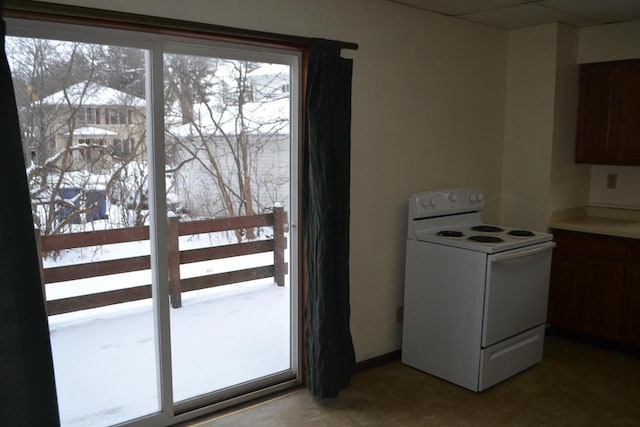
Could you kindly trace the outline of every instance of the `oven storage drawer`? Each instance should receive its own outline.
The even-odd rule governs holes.
[[[546,316],[551,258],[551,252],[556,243],[550,242],[490,255],[487,261],[487,268],[484,307],[484,317],[482,339],[482,348],[487,347],[544,323]]]
[[[544,343],[544,326],[542,325],[531,330],[482,350],[481,353],[479,387],[480,392],[504,380],[529,367],[541,362]]]

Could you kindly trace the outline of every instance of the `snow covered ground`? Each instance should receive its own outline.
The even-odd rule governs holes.
[[[140,301],[49,317],[50,332],[62,425],[71,427],[111,425],[158,411],[157,372],[151,301]],[[290,289],[287,276],[287,286],[277,287],[271,278],[183,294],[183,308],[170,310],[174,401],[180,401],[290,368]],[[135,272],[125,280],[119,275],[47,286],[47,299],[54,299],[76,294],[117,288],[137,277],[141,282],[148,280],[149,272]],[[94,249],[70,250],[55,261],[47,259],[44,266],[61,265],[82,260],[86,262],[123,256],[123,252],[130,254],[148,251],[148,242],[136,242],[125,249],[117,244]],[[272,252],[184,266],[182,274],[190,276],[273,263]],[[212,236],[192,236],[181,242],[181,249],[211,244]]]

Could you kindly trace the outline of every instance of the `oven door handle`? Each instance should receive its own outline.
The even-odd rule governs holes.
[[[546,243],[532,247],[532,248],[514,252],[506,252],[502,254],[498,254],[490,257],[490,262],[499,262],[506,261],[529,256],[537,254],[548,251],[552,249],[556,246],[555,242],[546,242]]]

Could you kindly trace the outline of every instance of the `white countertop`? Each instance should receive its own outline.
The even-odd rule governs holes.
[[[589,207],[554,213],[548,227],[550,228],[614,236],[627,238],[640,239],[640,211],[625,209],[601,208]]]

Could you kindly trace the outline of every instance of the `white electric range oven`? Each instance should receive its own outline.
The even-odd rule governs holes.
[[[554,244],[552,234],[485,224],[481,222],[483,196],[481,190],[458,188],[422,192],[409,196],[408,231],[406,253],[402,355],[403,363],[474,391],[482,391],[542,360],[551,256]]]

